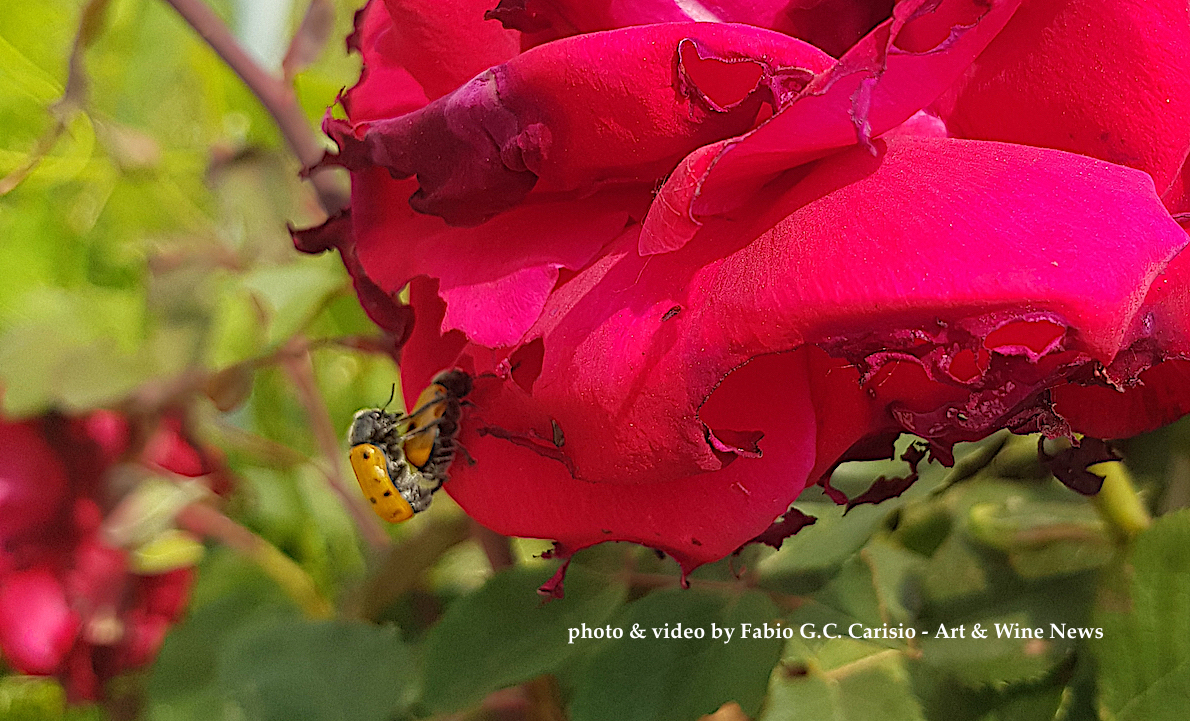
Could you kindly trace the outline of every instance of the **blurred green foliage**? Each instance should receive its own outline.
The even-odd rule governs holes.
[[[330,425],[341,433],[356,409],[384,401],[397,372],[390,358],[357,350],[344,340],[373,334],[337,259],[294,253],[284,225],[316,222],[319,211],[268,115],[232,73],[168,7],[157,0],[112,0],[84,60],[89,89],[79,109],[58,108],[83,1],[10,2],[0,14],[0,178],[37,161],[25,180],[0,198],[0,378],[8,417],[118,406],[157,388],[181,394],[196,435],[223,454],[236,482],[226,512],[294,560],[338,611],[336,619],[312,619],[256,562],[220,547],[204,558],[187,618],[171,632],[154,667],[116,683],[111,706],[68,709],[56,683],[7,675],[0,679],[0,719],[96,719],[138,716],[156,721],[239,719],[569,718],[573,721],[695,719],[733,701],[749,716],[770,721],[831,718],[904,720],[1181,719],[1190,700],[1190,497],[1190,425],[1185,422],[1130,443],[1128,458],[1151,510],[1166,515],[1129,544],[1114,537],[1089,501],[1063,488],[1037,467],[1031,441],[996,438],[962,449],[957,470],[930,466],[902,497],[845,513],[813,488],[796,505],[819,520],[776,550],[755,548],[693,573],[691,590],[679,590],[675,566],[646,549],[611,544],[578,553],[567,576],[564,599],[544,602],[535,592],[557,566],[537,557],[549,544],[516,540],[512,567],[495,575],[460,511],[443,496],[430,516],[389,532],[394,543],[383,551],[370,548],[326,479],[343,471],[342,453],[328,459],[295,375],[308,369]],[[335,39],[294,83],[312,124],[359,68],[340,46],[355,7],[338,1]],[[848,464],[833,482],[854,495],[880,474],[902,471],[894,464]],[[914,630],[915,638],[849,638],[850,625]],[[740,638],[744,623],[800,630],[790,638]],[[569,640],[583,626],[623,629],[623,637]],[[1000,637],[995,625],[1043,628],[1042,638]],[[665,639],[653,633],[678,626],[704,631],[704,638]],[[1091,638],[1054,636],[1057,628],[1103,629]],[[710,637],[711,625],[734,629],[730,642]],[[963,629],[963,638],[937,638],[938,628]],[[973,639],[976,624],[991,635]]]

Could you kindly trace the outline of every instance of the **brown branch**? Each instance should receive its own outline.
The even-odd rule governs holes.
[[[178,513],[177,522],[179,526],[202,537],[217,540],[255,562],[268,575],[312,618],[330,618],[333,614],[333,607],[318,591],[312,579],[298,564],[266,540],[240,525],[205,503],[199,502],[187,506]]]
[[[166,0],[244,82],[274,119],[281,133],[304,168],[314,167],[325,154],[325,148],[313,131],[297,102],[293,88],[280,77],[265,70],[243,49],[224,22],[201,0]],[[316,170],[309,175],[324,211],[330,216],[348,206],[348,200],[334,180],[333,176],[324,170]]]

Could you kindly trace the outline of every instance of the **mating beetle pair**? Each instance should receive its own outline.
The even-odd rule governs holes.
[[[447,479],[447,470],[454,456],[463,398],[471,392],[472,378],[460,369],[440,372],[420,395],[412,412],[406,415],[385,412],[383,408],[362,410],[356,413],[349,432],[350,462],[359,485],[378,516],[392,523],[404,521],[429,507],[433,495]]]

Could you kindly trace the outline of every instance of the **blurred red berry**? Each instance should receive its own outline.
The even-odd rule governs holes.
[[[5,545],[12,540],[49,522],[59,511],[66,499],[67,484],[65,471],[53,449],[39,433],[33,424],[0,423],[0,544]]]
[[[131,445],[135,435],[124,417],[104,410],[79,419],[47,417],[35,422],[0,423],[0,656],[21,673],[58,676],[72,700],[102,699],[107,679],[152,661],[170,626],[184,609],[194,574],[188,567],[157,575],[142,575],[131,572],[127,550],[108,545],[102,528],[105,514],[122,489],[109,488],[109,468],[139,451]],[[190,476],[202,475],[209,467],[204,454],[184,440],[178,419],[167,419],[152,429],[138,459],[144,465]]]

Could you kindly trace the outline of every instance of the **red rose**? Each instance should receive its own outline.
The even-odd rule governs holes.
[[[348,117],[325,122],[353,179],[351,210],[333,232],[297,237],[304,251],[338,246],[357,282],[376,288],[389,304],[407,282],[417,320],[402,355],[403,387],[414,396],[440,368],[457,365],[477,375],[460,438],[476,464],[455,463],[447,490],[473,517],[501,533],[557,539],[565,552],[604,541],[629,540],[671,552],[686,569],[722,557],[766,530],[804,488],[843,460],[887,454],[898,432],[915,432],[944,460],[955,442],[980,439],[998,429],[1118,437],[1145,431],[1190,411],[1187,235],[1170,215],[1190,140],[1184,70],[1149,70],[1149,58],[1190,58],[1190,27],[1171,2],[1144,7],[1160,24],[1133,33],[1086,31],[1071,18],[1102,14],[1107,28],[1124,28],[1140,6],[1046,0],[904,0],[873,30],[830,33],[780,3],[699,5],[699,12],[753,25],[679,22],[689,3],[648,2],[637,11],[599,10],[563,0],[504,2],[488,15],[528,33],[519,39],[482,20],[483,3],[452,2],[449,11],[393,0],[366,8],[351,41],[364,55],[364,76],[342,99]],[[838,3],[852,29],[881,19],[880,3]],[[1110,33],[1115,68],[1089,60]],[[843,54],[838,59],[785,33],[797,33]]]

